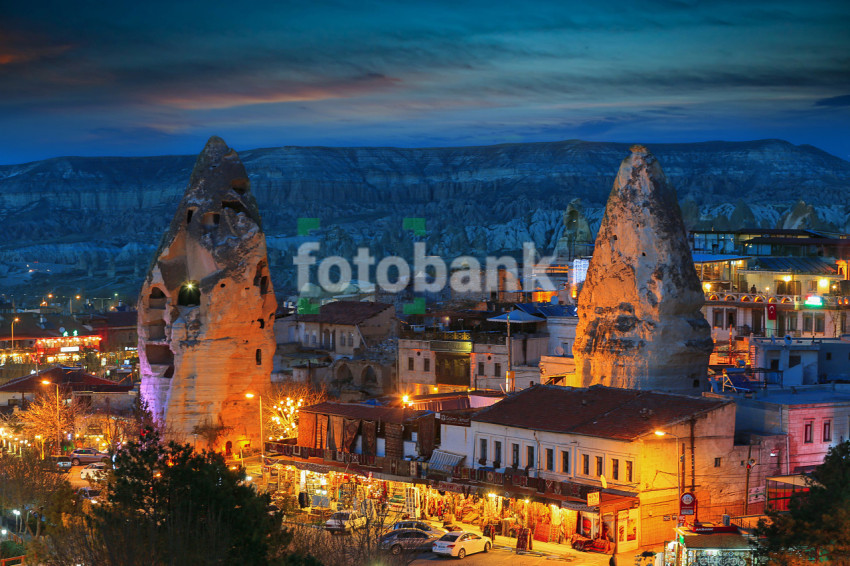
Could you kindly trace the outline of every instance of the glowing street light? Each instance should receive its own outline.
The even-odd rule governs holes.
[[[264,455],[264,445],[263,422],[262,397],[263,396],[257,396],[259,401],[260,433],[260,439],[261,457],[265,456]],[[255,396],[255,394],[250,392],[245,394],[245,397],[252,400]]]
[[[14,350],[14,327],[15,323],[19,322],[21,320],[17,317],[16,317],[12,320],[11,325],[11,348],[13,352]]]

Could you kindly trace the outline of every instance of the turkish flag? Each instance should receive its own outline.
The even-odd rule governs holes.
[[[767,319],[770,320],[776,320],[777,318],[776,306],[773,304],[771,304],[767,306]]]

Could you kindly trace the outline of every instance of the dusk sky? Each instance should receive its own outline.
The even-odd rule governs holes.
[[[567,0],[514,2],[353,2],[245,2],[148,1],[0,2],[0,163],[15,163],[65,155],[150,155],[198,153],[210,135],[220,135],[236,150],[291,145],[427,147],[573,139],[648,143],[775,138],[813,145],[850,161],[850,1],[751,0],[580,2]]]

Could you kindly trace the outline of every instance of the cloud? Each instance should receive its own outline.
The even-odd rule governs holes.
[[[850,95],[843,95],[817,100],[815,103],[816,106],[837,107],[841,107],[850,106]]]

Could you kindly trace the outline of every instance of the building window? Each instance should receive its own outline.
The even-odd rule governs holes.
[[[349,346],[353,347],[355,346],[354,337],[353,333],[349,333],[349,338],[348,342]]]
[[[425,372],[430,372],[430,360],[429,358],[425,358],[423,361],[424,366],[423,368]]]
[[[806,422],[804,425],[804,443],[813,443],[813,422]]]
[[[785,322],[786,330],[791,331],[796,331],[798,327],[798,317],[796,312],[785,313]]]
[[[596,460],[596,475],[597,477],[603,475],[603,459],[600,455],[595,458]]]
[[[823,442],[831,442],[832,438],[831,437],[831,420],[825,420],[823,424]]]
[[[502,445],[501,441],[494,441],[494,452],[493,456],[494,464],[498,467],[497,463],[501,465]]]
[[[803,314],[803,332],[811,332],[813,329],[813,315],[809,313]]]
[[[488,441],[484,438],[480,438],[480,458],[483,462],[482,466],[486,464],[488,448]]]
[[[546,448],[546,470],[550,471],[554,471],[554,450],[550,448]]]
[[[724,316],[724,309],[713,309],[713,326],[719,328],[723,328]]]
[[[519,467],[519,445],[514,443],[512,446],[512,467],[517,468]]]
[[[478,374],[479,376],[483,376],[484,374],[484,362],[478,362]]]
[[[494,366],[494,376],[498,376],[497,377],[501,375],[501,364],[499,363],[495,363]]]
[[[408,357],[408,371],[413,371],[414,369],[414,358],[412,357]]]
[[[582,458],[582,470],[584,475],[589,475],[589,455],[583,453]]]
[[[619,479],[619,460],[617,459],[612,459],[611,462],[611,473],[612,479],[617,480]]]
[[[824,333],[825,329],[825,315],[822,313],[816,313],[814,319],[814,331],[817,333]]]
[[[535,451],[533,446],[527,446],[527,457],[526,466],[532,466],[536,467]]]
[[[718,468],[721,467],[721,463],[722,459],[720,457],[716,457],[714,460],[714,467]]]
[[[346,337],[345,332],[340,332],[340,345],[342,346],[346,346]]]
[[[626,466],[626,481],[630,483],[634,482],[633,481],[633,462],[631,461],[627,461],[625,462]]]
[[[565,474],[570,474],[570,455],[568,451],[561,451],[561,472]]]
[[[826,352],[825,354],[825,358],[827,361],[831,361],[832,357],[832,353],[830,352]]]
[[[255,357],[256,365],[262,365],[262,350],[260,349],[256,349],[255,353]]]

